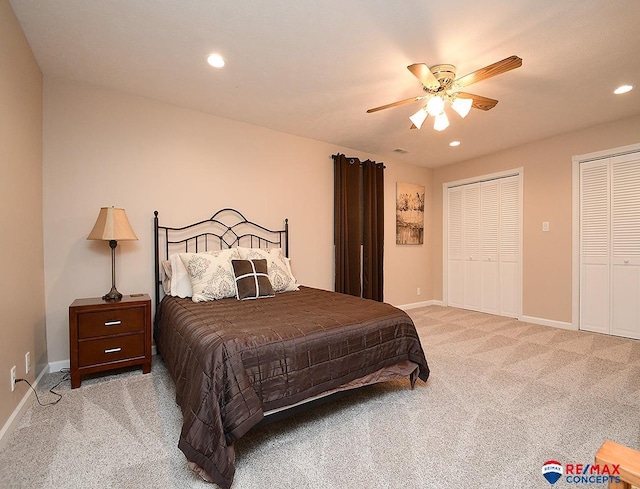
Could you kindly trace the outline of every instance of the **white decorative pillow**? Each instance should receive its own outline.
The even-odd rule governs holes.
[[[184,265],[178,254],[174,254],[170,256],[171,270],[171,274],[170,295],[183,298],[191,297],[193,293],[190,278]]]
[[[231,263],[231,259],[241,259],[240,255],[236,249],[227,249],[203,253],[181,253],[179,256],[187,272],[191,282],[193,302],[207,301],[236,296],[235,279]]]
[[[273,288],[276,293],[299,290],[297,282],[291,271],[288,260],[284,255],[281,248],[270,248],[266,249],[256,248],[239,248],[242,258],[246,260],[257,259],[266,259],[267,263],[269,279]]]

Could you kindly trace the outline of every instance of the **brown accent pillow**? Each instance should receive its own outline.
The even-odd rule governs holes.
[[[253,299],[275,296],[274,290],[268,276],[266,259],[242,260],[234,260],[231,261],[235,278],[236,290],[236,296],[238,300]]]

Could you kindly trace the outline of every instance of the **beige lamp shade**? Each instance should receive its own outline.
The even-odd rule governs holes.
[[[113,240],[117,241],[132,240],[138,240],[129,222],[124,209],[111,207],[101,208],[95,224],[87,239],[90,240]]]

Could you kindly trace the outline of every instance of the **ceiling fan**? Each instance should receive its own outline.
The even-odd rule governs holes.
[[[514,55],[456,79],[456,72],[455,66],[448,64],[441,64],[430,67],[423,63],[412,64],[406,68],[421,82],[425,95],[409,98],[367,110],[367,114],[382,110],[417,101],[427,100],[426,104],[410,117],[412,124],[411,129],[421,128],[428,115],[435,117],[434,130],[443,131],[450,124],[444,111],[445,103],[450,103],[452,108],[463,118],[467,115],[472,107],[482,110],[489,110],[496,106],[497,100],[460,91],[464,87],[520,67],[522,63],[522,59]]]

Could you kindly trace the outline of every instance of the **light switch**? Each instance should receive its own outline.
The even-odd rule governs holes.
[[[542,221],[542,231],[547,232],[549,231],[549,223],[548,221],[544,221],[543,223]]]

